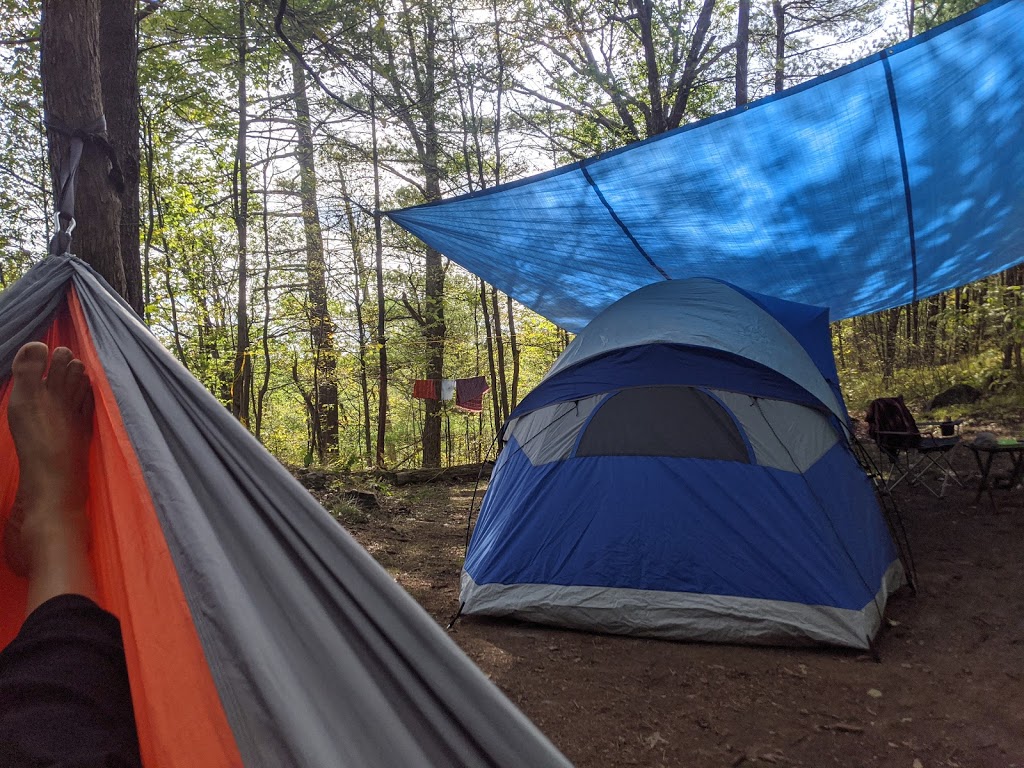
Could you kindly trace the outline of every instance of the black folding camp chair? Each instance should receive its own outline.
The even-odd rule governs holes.
[[[950,479],[962,488],[963,482],[950,461],[950,454],[962,440],[959,434],[960,421],[932,422],[916,422],[901,396],[890,398],[880,398],[870,404],[866,417],[869,435],[888,462],[888,469],[883,472],[882,485],[887,490],[892,490],[905,480],[908,485],[921,485],[938,498],[943,497]],[[933,469],[939,474],[937,478],[928,477]]]

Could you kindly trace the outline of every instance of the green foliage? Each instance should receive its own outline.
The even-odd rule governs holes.
[[[425,0],[354,2],[290,0],[285,29],[326,91],[309,86],[329,311],[334,323],[339,425],[334,468],[354,471],[374,464],[381,347],[376,336],[374,177],[380,177],[383,210],[424,201],[427,149],[435,150],[439,192],[448,195],[515,178],[562,160],[615,147],[650,134],[653,100],[674,98],[701,1],[576,0],[555,4],[524,0],[491,0],[468,6]],[[225,404],[231,401],[239,296],[234,152],[238,126],[238,2],[183,0],[163,4],[140,23],[140,81],[143,125],[142,214],[146,320],[157,337]],[[292,465],[316,463],[307,397],[317,389],[305,237],[301,215],[291,61],[272,31],[277,4],[250,0],[246,79],[249,95],[248,319],[252,347],[254,432],[273,453]],[[877,395],[900,390],[919,405],[952,383],[971,382],[1009,409],[1020,391],[1019,351],[1024,335],[1020,280],[992,279],[922,307],[916,333],[905,310],[891,339],[883,317],[843,321],[835,330],[844,391],[855,410]],[[2,0],[0,28],[12,43],[0,52],[0,287],[17,277],[45,248],[50,204],[38,71],[38,0]],[[418,240],[384,220],[381,243],[389,406],[383,450],[390,469],[419,465],[425,403],[412,397],[413,382],[426,375],[424,248]],[[498,296],[501,332],[487,343],[492,304],[481,306],[479,280],[455,265],[445,264],[445,377],[487,376],[496,389],[504,376],[509,399],[513,383],[511,320],[519,353],[518,398],[535,386],[570,339],[546,320]],[[839,63],[844,53],[828,43],[851,38],[870,25],[878,4],[869,0],[844,0],[829,7],[787,2],[794,15],[802,8],[817,31],[790,36],[791,70],[799,79]],[[716,4],[681,122],[696,120],[731,106],[735,3]],[[453,464],[475,461],[492,451],[496,421],[491,393],[480,416],[442,409],[442,459]],[[752,76],[765,91],[766,16],[754,14]],[[930,25],[972,5],[968,0],[943,0],[919,6],[918,25]],[[652,61],[645,56],[639,8],[651,9]],[[334,514],[355,525],[366,513],[345,503]],[[379,139],[380,165],[371,166],[371,108]],[[506,362],[492,379],[499,340]]]
[[[345,500],[341,500],[332,505],[330,511],[333,517],[346,527],[362,525],[367,523],[372,519],[370,514],[358,504]]]

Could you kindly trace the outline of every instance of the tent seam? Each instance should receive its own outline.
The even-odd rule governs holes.
[[[907,161],[898,103],[889,56],[889,49],[885,49],[880,54],[885,76],[899,155],[904,191],[907,218],[912,278],[912,301],[916,302],[918,298],[918,273],[916,239],[913,211],[913,206]]]
[[[617,214],[602,192],[589,172],[584,161],[580,165],[580,170],[600,201],[604,206],[613,220],[620,228],[637,250],[656,271],[666,280],[671,280],[670,276],[656,263],[640,244]]]

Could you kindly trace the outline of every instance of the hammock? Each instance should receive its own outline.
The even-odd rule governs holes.
[[[94,382],[96,409],[88,505],[93,534],[92,557],[102,605],[120,618],[144,764],[185,768],[235,766],[299,767],[564,766],[569,763],[469,660],[422,609],[393,580],[149,333],[132,312],[87,265],[73,257],[52,255],[0,295],[0,469],[0,526],[5,520],[17,489],[17,462],[6,419],[11,363],[19,346],[34,339],[69,346],[86,365]],[[0,647],[14,637],[24,612],[27,585],[0,564]]]

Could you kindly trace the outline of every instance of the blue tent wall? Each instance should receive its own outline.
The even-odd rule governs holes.
[[[835,372],[826,314],[819,308],[774,300],[714,281],[696,279],[646,286],[616,302],[580,333],[538,387],[516,408],[506,428],[506,444],[492,475],[463,569],[462,595],[467,613],[505,615],[578,628],[675,638],[744,642],[816,641],[865,648],[877,630],[888,594],[902,583],[903,571],[872,486],[851,452],[840,410],[823,381]],[[619,411],[595,452],[580,451],[586,436],[618,394],[645,391],[635,402],[678,403],[646,412]],[[664,394],[681,388],[696,389],[723,408],[725,419],[706,419]],[[741,453],[722,452],[723,441],[701,430],[731,423],[744,434]],[[644,435],[674,435],[647,456]],[[727,349],[743,350],[766,359],[760,363]]]
[[[706,275],[773,296],[830,308],[833,320],[894,307],[1000,272],[1024,259],[1024,80],[1024,0],[996,0],[931,32],[775,96],[577,164],[478,193],[390,213],[391,218],[455,261],[562,327],[576,332],[611,302],[640,286],[663,279]]]

